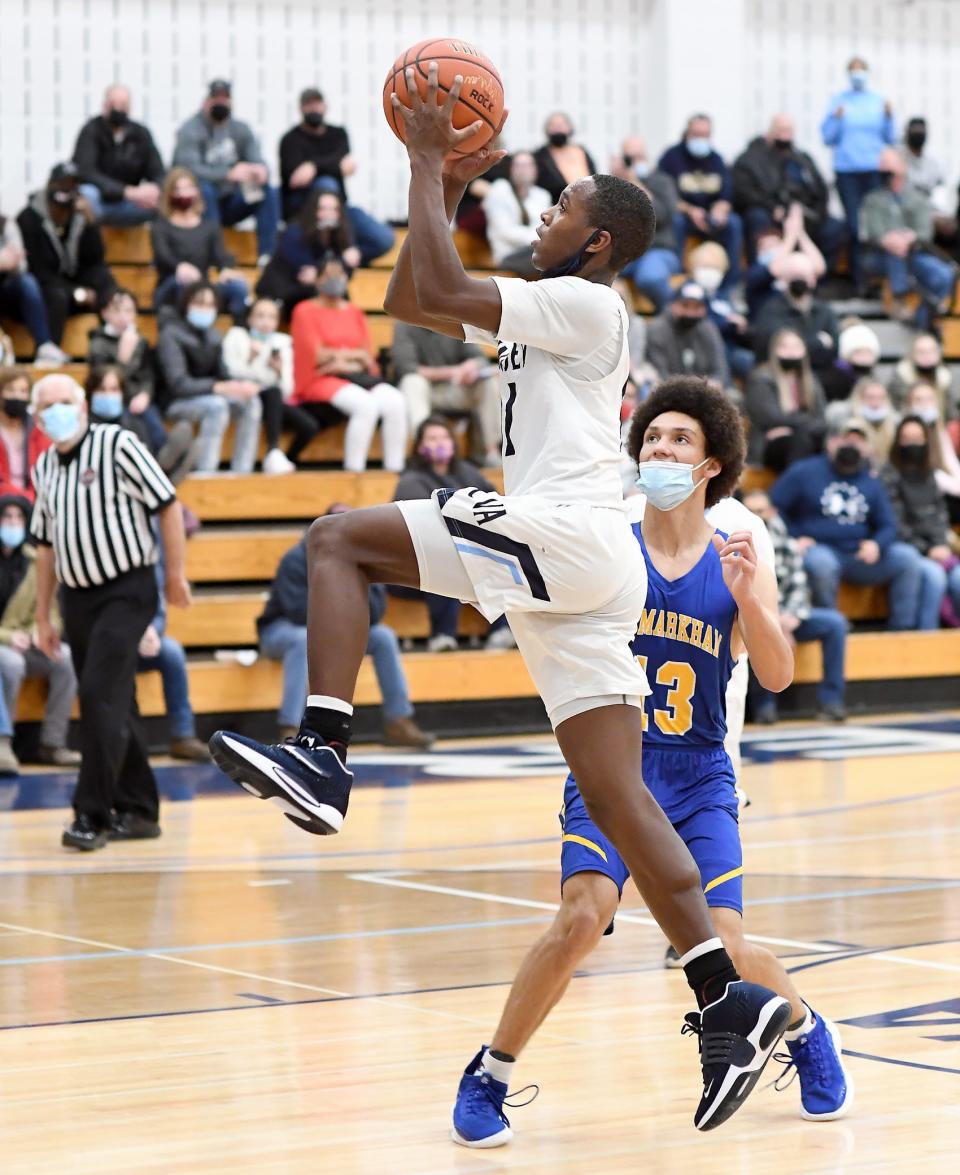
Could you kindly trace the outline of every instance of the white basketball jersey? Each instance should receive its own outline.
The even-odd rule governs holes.
[[[620,412],[623,389],[629,373],[628,322],[622,300],[610,287],[573,276],[529,282],[513,278],[495,277],[503,304],[498,337],[464,323],[466,341],[496,344],[501,375],[504,486],[506,495],[529,495],[560,503],[581,503],[623,510],[623,496],[620,478]]]

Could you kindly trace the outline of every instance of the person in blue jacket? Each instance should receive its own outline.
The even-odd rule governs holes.
[[[825,453],[792,463],[772,487],[771,499],[802,551],[815,607],[834,608],[840,579],[859,585],[888,585],[890,630],[908,630],[917,628],[922,578],[921,557],[911,545],[897,540],[897,524],[886,489],[870,467],[866,423],[854,416],[835,425],[826,443]]]
[[[863,198],[880,185],[879,159],[882,148],[897,144],[896,128],[890,101],[869,87],[869,71],[866,60],[856,55],[848,64],[849,87],[831,97],[827,114],[821,126],[822,139],[825,145],[834,149],[834,168],[837,191],[844,209],[849,233],[849,259],[851,275],[859,285],[862,278],[857,252],[859,207]]]

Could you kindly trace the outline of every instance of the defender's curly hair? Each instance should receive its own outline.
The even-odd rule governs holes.
[[[627,445],[630,457],[637,462],[646,432],[652,421],[665,412],[678,412],[691,417],[698,422],[704,432],[706,454],[722,464],[721,472],[707,483],[706,496],[707,507],[732,494],[740,479],[745,460],[746,438],[740,415],[724,392],[704,378],[695,376],[674,376],[660,383],[645,401],[638,405],[632,418]]]

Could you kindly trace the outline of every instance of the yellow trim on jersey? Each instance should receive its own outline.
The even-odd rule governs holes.
[[[704,894],[719,886],[725,882],[743,874],[743,867],[741,866],[719,876],[708,883],[703,890]]]
[[[562,842],[571,842],[580,844],[595,852],[602,858],[604,862],[607,862],[607,856],[604,850],[597,844],[585,838],[575,834],[565,834],[561,838]]]

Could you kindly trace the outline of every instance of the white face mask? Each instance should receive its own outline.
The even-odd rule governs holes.
[[[721,269],[711,266],[702,266],[693,269],[693,279],[702,286],[708,295],[712,295],[719,289],[724,277],[724,273]]]
[[[650,505],[664,513],[676,508],[689,498],[705,478],[695,483],[693,479],[693,472],[706,463],[710,458],[706,458],[695,466],[672,461],[650,460],[638,463],[638,474],[635,485],[645,494]]]

